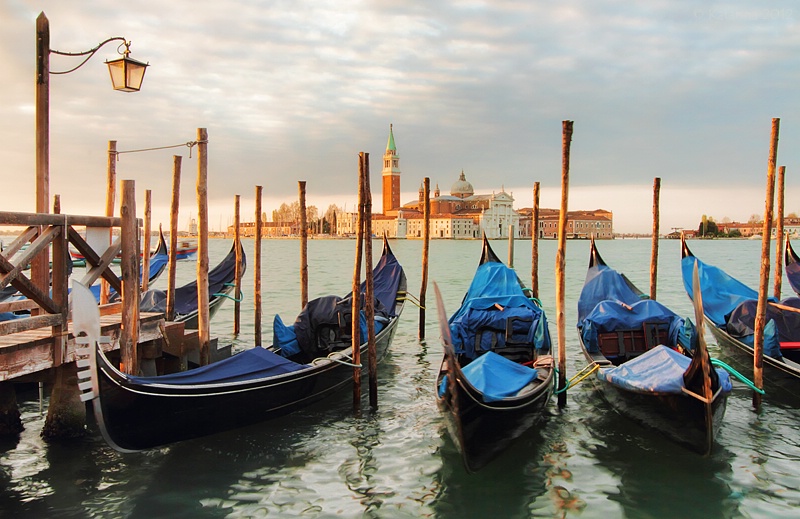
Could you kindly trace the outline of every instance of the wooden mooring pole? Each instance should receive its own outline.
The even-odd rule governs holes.
[[[197,128],[198,164],[197,187],[198,215],[198,241],[197,264],[198,314],[198,336],[200,355],[200,365],[207,365],[209,361],[210,330],[208,270],[209,263],[208,250],[208,231],[209,225],[208,214],[207,179],[208,155],[207,151],[208,141],[208,134],[206,128]]]
[[[173,158],[172,193],[170,213],[170,229],[169,248],[168,271],[168,281],[166,307],[166,321],[172,321],[175,319],[175,296],[176,282],[177,260],[178,222],[180,195],[180,184],[182,156],[175,155]]]
[[[262,340],[261,317],[262,316],[261,283],[261,234],[262,216],[261,212],[262,204],[262,186],[256,186],[255,203],[254,257],[254,341],[256,346],[262,346]]]
[[[116,180],[117,144],[116,140],[110,140],[108,144],[107,169],[107,183],[106,206],[105,215],[109,217],[113,217],[115,208]],[[109,284],[105,279],[101,279],[100,304],[107,304],[109,297]],[[110,227],[108,231],[110,245],[112,238],[112,230]]]
[[[121,371],[128,374],[139,375],[138,341],[139,311],[140,292],[139,287],[139,261],[138,228],[136,215],[135,184],[134,180],[121,180],[121,197],[120,214],[122,219],[121,238],[122,249],[121,253],[122,289],[122,308],[120,342]]]
[[[370,180],[369,154],[362,152],[361,157],[363,166],[364,186],[364,230],[365,240],[364,244],[365,266],[365,315],[367,323],[369,395],[370,406],[373,410],[377,408],[378,404],[377,379],[377,355],[375,339],[374,316],[374,294],[373,261],[372,218],[371,220],[372,202]]]
[[[559,219],[558,238],[558,246],[556,264],[556,301],[557,305],[556,312],[557,324],[559,376],[558,385],[558,407],[564,407],[567,401],[566,388],[567,379],[566,372],[565,291],[566,235],[568,204],[570,154],[571,141],[573,130],[573,121],[564,120],[562,124],[562,168],[561,185],[562,189]]]
[[[299,202],[300,210],[300,268],[301,302],[301,309],[305,307],[308,302],[308,235],[306,205],[306,181],[298,181]]]
[[[657,292],[657,269],[659,241],[659,223],[660,219],[659,212],[661,178],[655,177],[653,187],[653,216],[652,239],[651,253],[650,276],[650,299],[656,300]]]
[[[420,306],[418,338],[421,340],[425,339],[425,318],[426,294],[428,279],[429,245],[430,247],[430,177],[425,177],[423,183],[423,241],[422,264],[422,279],[419,298]]]
[[[508,264],[509,268],[514,268],[514,227],[512,223],[508,227]]]
[[[762,242],[761,265],[757,312],[755,320],[754,341],[754,383],[757,388],[763,389],[763,356],[764,330],[766,323],[766,311],[770,264],[770,244],[774,202],[775,176],[780,120],[776,118],[772,118],[772,125],[766,187],[766,197],[762,235]],[[762,399],[758,392],[754,390],[752,402],[755,409],[760,412]]]
[[[775,264],[775,270],[773,296],[779,300],[781,299],[784,249],[784,216],[785,208],[784,204],[785,200],[785,166],[780,166],[778,170],[776,181],[777,185],[776,202],[776,241]]]
[[[360,323],[360,275],[362,260],[362,247],[364,238],[365,176],[364,171],[363,152],[359,156],[358,183],[358,202],[356,236],[356,244],[357,244],[352,285],[351,318],[351,333],[352,361],[354,365],[353,380],[353,406],[355,414],[360,411],[361,388]]]
[[[236,252],[235,281],[234,312],[234,327],[233,331],[234,335],[240,334],[240,321],[241,299],[242,257],[240,229],[240,195],[235,195],[234,210],[234,244]]]
[[[149,189],[145,190],[144,227],[142,241],[141,280],[141,292],[148,290],[149,280],[149,275],[150,253],[152,226],[151,215],[152,193]]]
[[[531,228],[532,251],[531,292],[533,297],[538,299],[539,295],[538,288],[538,259],[539,217],[539,209],[540,187],[539,182],[535,182],[533,192],[533,204]]]

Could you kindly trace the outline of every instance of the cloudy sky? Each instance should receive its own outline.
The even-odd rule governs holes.
[[[103,60],[116,58],[116,44],[107,45],[79,71],[51,77],[50,194],[60,194],[65,213],[102,214],[105,201],[106,149],[112,139],[121,151],[177,145],[194,140],[199,127],[208,128],[210,217],[212,229],[230,223],[234,194],[241,194],[244,217],[252,213],[255,184],[263,185],[266,210],[297,198],[297,180],[307,180],[308,202],[323,210],[331,203],[352,208],[355,198],[358,151],[370,152],[374,188],[380,187],[380,167],[390,124],[394,125],[402,175],[403,202],[413,199],[424,176],[447,192],[462,170],[480,194],[503,188],[514,193],[517,207],[531,206],[533,182],[541,182],[543,207],[559,207],[562,120],[574,120],[569,208],[614,210],[616,232],[650,231],[653,177],[662,178],[661,229],[697,226],[703,214],[740,221],[763,212],[771,118],[781,118],[778,164],[787,166],[787,212],[800,212],[800,98],[800,7],[793,1],[744,2],[566,0],[561,2],[486,1],[322,0],[197,2],[140,0],[129,4],[102,1],[0,0],[0,166],[2,170],[3,210],[34,211],[34,113],[35,18],[43,10],[50,20],[52,49],[68,52],[86,51],[112,35],[132,40],[131,56],[150,63],[141,93],[113,92]],[[117,179],[134,179],[141,205],[145,188],[153,190],[154,218],[167,224],[173,154],[183,155],[181,221],[196,213],[196,155],[183,147],[120,156]],[[66,70],[78,63],[73,59],[52,55],[51,70]]]

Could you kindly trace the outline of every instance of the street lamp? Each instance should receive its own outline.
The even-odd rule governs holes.
[[[121,37],[109,38],[90,50],[78,53],[61,52],[50,48],[50,36],[49,21],[42,11],[36,20],[36,86],[35,90],[36,172],[36,213],[49,213],[49,74],[66,74],[78,69],[90,59],[101,47],[112,41],[122,41],[126,49],[123,53],[123,58],[107,62],[114,88],[126,92],[134,92],[140,89],[145,70],[148,65],[129,58],[130,42]],[[51,72],[49,64],[51,53],[69,56],[87,56],[82,62],[72,69],[60,72]],[[43,289],[47,288],[47,259],[45,255],[41,255],[32,262],[32,276],[36,285]]]
[[[36,213],[49,213],[49,74],[66,74],[78,69],[84,64],[102,47],[111,41],[121,41],[120,48],[125,45],[125,51],[120,52],[124,57],[107,62],[114,89],[127,92],[139,91],[148,64],[130,58],[129,41],[122,37],[109,38],[88,51],[76,53],[61,52],[50,48],[50,35],[49,22],[43,11],[37,18],[37,27],[36,128]],[[69,70],[58,72],[50,71],[49,60],[51,53],[68,56],[87,56],[80,64]]]

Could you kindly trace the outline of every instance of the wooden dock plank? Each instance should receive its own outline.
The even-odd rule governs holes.
[[[0,336],[0,382],[32,374],[53,368],[53,340],[50,328],[41,328]],[[163,314],[157,313],[141,313],[140,318],[140,326],[139,339],[140,343],[162,338],[160,327],[163,320]],[[100,319],[101,329],[101,335],[112,337],[112,343],[103,350],[110,351],[119,348],[119,340],[121,321],[121,314],[102,315]],[[72,323],[70,320],[67,341],[67,350],[64,362],[71,362],[75,360],[75,340],[72,330]]]

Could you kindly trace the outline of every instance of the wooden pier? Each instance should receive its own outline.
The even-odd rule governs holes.
[[[19,235],[0,255],[0,290],[10,285],[24,295],[26,299],[0,302],[0,313],[15,312],[17,318],[0,322],[0,435],[18,433],[21,429],[13,384],[35,382],[55,383],[43,435],[51,437],[82,435],[85,422],[85,408],[80,401],[74,376],[75,342],[69,310],[70,244],[87,259],[86,272],[81,278],[78,272],[72,272],[72,277],[88,287],[101,278],[124,299],[119,302],[100,305],[102,335],[113,338],[107,349],[111,358],[122,359],[121,369],[130,373],[149,375],[185,370],[190,361],[199,362],[200,337],[196,330],[184,330],[184,323],[166,322],[163,313],[138,313],[138,297],[124,298],[133,285],[137,295],[141,289],[139,270],[140,232],[126,232],[125,228],[141,229],[141,220],[136,219],[135,212],[123,212],[123,218],[41,213],[0,212],[0,226],[21,227]],[[27,265],[52,264],[49,282],[47,272],[26,274]],[[111,269],[112,261],[119,254],[122,259],[120,279]],[[216,357],[216,341],[212,339],[211,356]]]

